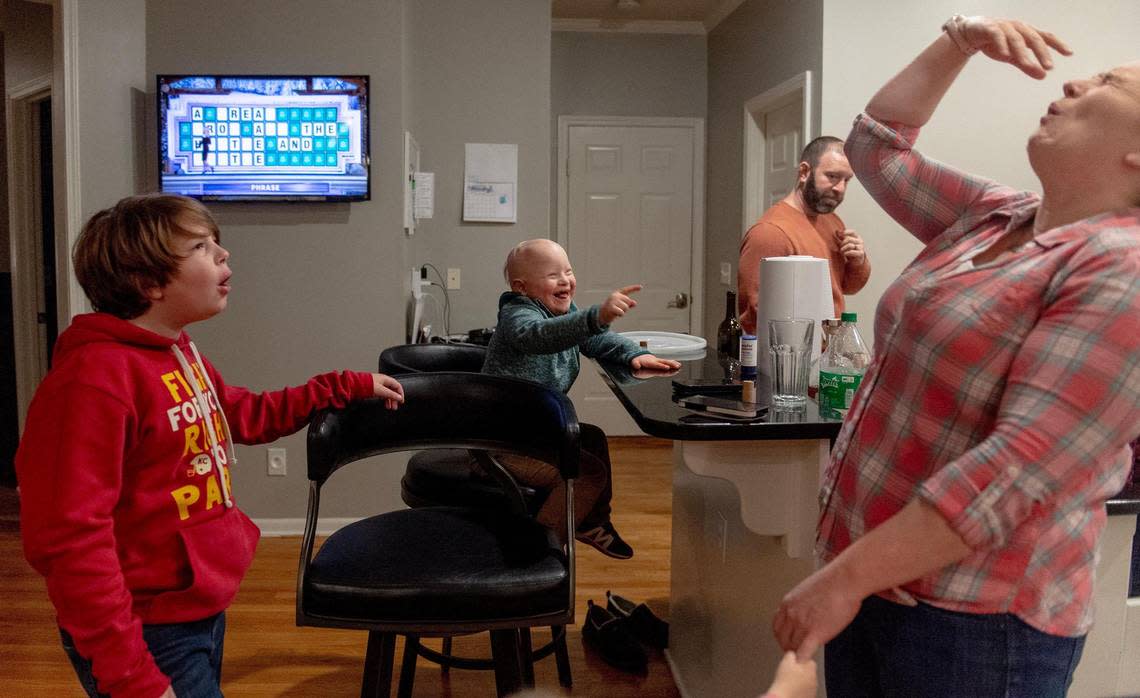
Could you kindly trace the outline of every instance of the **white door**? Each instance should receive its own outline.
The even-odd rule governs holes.
[[[751,227],[769,207],[785,196],[795,185],[799,155],[805,142],[811,139],[810,123],[812,86],[811,71],[806,71],[748,100],[744,105],[743,123],[744,129],[742,141],[744,169],[743,196],[741,236]]]
[[[695,166],[698,161],[696,130],[688,126],[569,125],[562,161],[567,175],[565,244],[577,279],[576,305],[583,308],[602,302],[615,289],[638,283],[644,287],[635,297],[639,306],[613,326],[615,331],[656,330],[689,333],[692,326],[693,268],[695,219],[694,189]],[[588,363],[570,393],[581,421],[597,424],[610,434],[636,434],[641,433]]]
[[[765,138],[763,199],[765,210],[785,197],[795,187],[800,153],[803,147],[801,140],[802,104],[799,100],[769,112],[765,116],[764,132]]]

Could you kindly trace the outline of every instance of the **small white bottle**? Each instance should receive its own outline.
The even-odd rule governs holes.
[[[756,335],[748,334],[742,334],[740,340],[740,375],[741,379],[755,379],[757,375],[757,340]]]

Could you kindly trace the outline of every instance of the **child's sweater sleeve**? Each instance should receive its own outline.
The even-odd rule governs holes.
[[[162,693],[170,682],[158,668],[143,639],[141,619],[132,612],[132,601],[117,554],[113,514],[120,501],[123,480],[124,434],[136,429],[137,421],[131,407],[98,388],[80,385],[69,387],[65,394],[36,395],[16,461],[21,487],[21,532],[25,555],[31,565],[45,577],[47,591],[56,610],[58,624],[71,635],[77,651],[90,660],[100,691],[115,697],[136,696],[151,698]]]
[[[219,393],[235,442],[246,444],[267,443],[295,432],[305,426],[315,411],[329,407],[342,408],[352,401],[373,397],[373,380],[370,373],[350,371],[325,373],[314,377],[302,385],[279,390],[256,393],[242,387],[226,385],[218,372],[207,362],[207,368]]]
[[[563,315],[548,317],[531,301],[516,300],[503,306],[500,311],[496,333],[501,333],[504,340],[517,351],[529,354],[550,354],[576,347],[591,336],[605,331],[606,327],[600,324],[598,318],[600,306],[593,306],[583,311],[573,310]]]
[[[636,356],[650,354],[649,350],[641,347],[628,338],[608,330],[587,339],[581,346],[581,351],[587,357],[604,361],[617,363],[624,366],[629,364]]]

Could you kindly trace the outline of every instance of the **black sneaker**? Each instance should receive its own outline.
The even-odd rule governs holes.
[[[633,550],[620,536],[614,528],[612,522],[608,522],[583,530],[576,531],[575,540],[588,544],[607,556],[618,559],[630,559],[633,555]]]
[[[644,650],[622,620],[613,616],[605,607],[595,605],[592,600],[588,600],[588,609],[582,630],[583,642],[593,647],[607,663],[622,670],[643,675],[647,673],[648,658]]]

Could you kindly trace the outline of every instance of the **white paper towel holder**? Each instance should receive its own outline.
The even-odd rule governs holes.
[[[767,320],[789,317],[810,319],[814,322],[812,360],[814,368],[820,356],[822,320],[834,317],[829,261],[803,254],[789,256],[762,258],[760,265],[756,332],[758,347],[758,367],[764,375],[771,376],[771,370],[768,354]],[[818,371],[813,369],[809,375],[809,384],[818,385]]]

